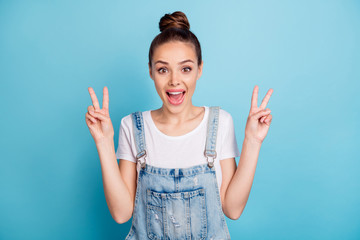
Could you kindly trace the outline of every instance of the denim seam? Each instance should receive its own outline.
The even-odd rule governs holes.
[[[207,127],[207,134],[206,138],[205,151],[204,153],[207,158],[212,157],[214,161],[217,156],[216,151],[216,145],[219,116],[219,111],[220,107],[216,106],[211,106],[210,109],[208,122]]]
[[[163,233],[164,239],[167,239],[168,238],[167,225],[167,218],[166,218],[167,216],[166,207],[164,199],[161,197],[162,206],[163,220]]]
[[[196,176],[200,174],[204,174],[215,173],[211,171],[206,171],[208,172],[199,172],[191,174],[183,175],[179,175],[179,177],[187,177]],[[165,174],[157,173],[149,172],[145,172],[148,174],[158,176],[165,176],[174,177],[174,175]]]
[[[202,233],[202,238],[200,239],[205,239],[207,236],[207,212],[206,201],[206,197],[205,192],[202,197],[202,203],[203,207],[202,208],[202,219],[203,223],[202,221],[203,228],[201,229]]]
[[[185,211],[186,225],[186,229],[185,238],[187,239],[191,239],[191,233],[190,229],[191,225],[190,206],[189,201],[190,203],[190,199],[187,199],[187,201],[185,201]]]
[[[143,119],[142,112],[138,111],[131,114],[132,118],[133,134],[134,134],[136,149],[137,149],[136,158],[138,161],[138,157],[140,158],[143,156],[139,155],[143,152],[145,152],[143,155],[146,154],[146,147],[145,137],[144,124]],[[145,162],[145,157],[144,160]]]

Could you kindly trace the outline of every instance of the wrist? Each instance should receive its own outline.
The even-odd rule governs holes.
[[[250,144],[259,146],[259,148],[262,144],[262,141],[259,140],[252,137],[245,136],[244,141],[245,142]]]
[[[114,141],[113,137],[109,138],[110,137],[106,137],[99,139],[95,141],[96,146],[99,147],[111,145],[113,146],[114,145]]]

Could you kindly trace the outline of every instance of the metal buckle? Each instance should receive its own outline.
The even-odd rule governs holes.
[[[208,165],[211,169],[214,165],[214,160],[217,156],[217,154],[215,150],[214,149],[214,154],[207,154],[206,152],[206,148],[204,151],[204,154],[207,160],[208,164]],[[211,157],[213,158],[213,161],[211,162],[208,160],[210,156]]]
[[[144,169],[146,165],[145,162],[145,161],[141,163],[141,168]]]
[[[211,169],[214,165],[214,157],[212,162],[210,162],[208,161],[208,157],[207,159],[208,163],[208,165]]]
[[[217,154],[215,150],[214,151],[213,150],[214,154],[207,154],[206,152],[206,148],[204,151],[204,156],[207,157],[209,156],[215,158],[217,157]]]
[[[141,152],[137,154],[136,158],[138,163],[140,163],[142,169],[144,169],[146,165],[146,158],[145,158],[147,154],[146,155],[146,150],[145,150],[141,151]],[[141,162],[140,159],[142,157],[144,157],[144,162]]]

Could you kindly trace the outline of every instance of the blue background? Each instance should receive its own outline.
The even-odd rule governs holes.
[[[358,96],[360,84],[360,1],[354,1],[216,1],[0,1],[0,50],[1,110],[0,225],[0,239],[124,239],[129,230],[132,221],[119,225],[112,219],[105,200],[102,182],[101,167],[96,147],[85,122],[86,107],[92,104],[87,87],[92,86],[101,102],[103,86],[109,87],[110,103],[110,115],[114,126],[116,147],[121,118],[132,112],[159,108],[161,103],[148,72],[148,52],[151,41],[159,33],[158,22],[164,14],[179,10],[187,15],[192,30],[199,39],[203,50],[204,70],[192,100],[195,105],[219,105],[233,116],[238,144],[241,151],[245,125],[249,111],[253,86],[259,85],[259,106],[269,87],[275,89],[267,107],[272,110],[273,120],[261,149],[254,180],[248,202],[241,217],[235,221],[227,219],[232,239],[360,239],[359,117],[360,101]]]

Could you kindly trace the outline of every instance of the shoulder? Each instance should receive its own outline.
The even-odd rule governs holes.
[[[132,121],[131,114],[129,114],[125,116],[121,119],[121,127],[126,128],[127,128],[131,127]]]
[[[121,119],[121,127],[129,129],[133,128],[132,127],[133,122],[132,118],[132,114],[135,113],[134,111],[133,113],[131,113],[125,116]],[[149,118],[150,114],[149,116],[150,110],[148,110],[146,111],[141,112],[143,117],[143,119],[145,119]]]
[[[233,120],[232,116],[228,111],[224,109],[219,106],[219,120],[218,125],[220,129],[220,133],[221,132],[226,129],[233,124]],[[210,110],[211,105],[206,107]]]
[[[227,124],[232,122],[233,121],[232,116],[229,112],[221,108],[219,110],[219,123]]]

